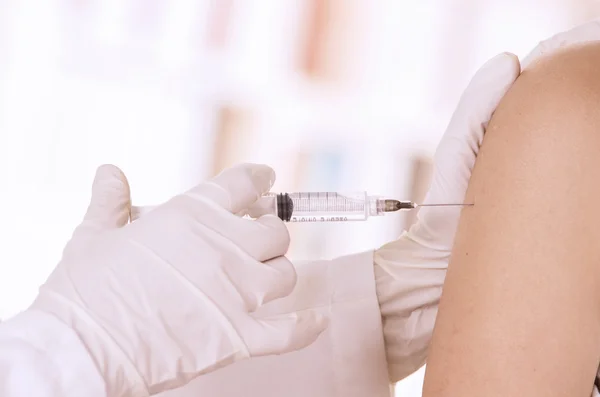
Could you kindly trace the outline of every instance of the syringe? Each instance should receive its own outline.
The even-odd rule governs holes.
[[[382,216],[388,213],[404,210],[408,210],[426,206],[468,206],[473,204],[446,203],[432,204],[417,204],[411,201],[403,201],[368,195],[367,192],[344,193],[336,192],[297,192],[293,193],[267,193],[248,209],[246,215],[253,219],[266,214],[272,214],[276,215],[285,222],[333,222],[364,221],[373,216]],[[155,207],[132,207],[132,221]]]
[[[260,199],[253,209],[259,207],[264,210],[260,213],[270,213],[275,214],[285,222],[331,222],[364,221],[373,216],[382,216],[388,213],[403,210],[408,210],[423,206],[464,206],[470,204],[417,204],[411,201],[403,201],[368,195],[367,192],[344,193],[336,192],[298,192],[296,193],[270,193]],[[252,208],[248,213],[252,216]]]

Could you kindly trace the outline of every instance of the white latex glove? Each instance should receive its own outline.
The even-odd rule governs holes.
[[[264,303],[289,294],[295,286],[296,275],[292,264],[283,256],[288,249],[289,235],[283,222],[275,216],[264,216],[254,222],[232,215],[249,205],[270,189],[275,178],[273,170],[267,166],[246,164],[226,170],[215,178],[177,196],[134,223],[128,224],[130,201],[128,184],[122,172],[112,165],[99,168],[94,184],[91,204],[84,219],[65,248],[62,260],[41,289],[29,312],[41,311],[55,316],[74,330],[80,337],[106,383],[107,395],[114,397],[146,396],[183,385],[199,375],[249,357],[284,353],[302,348],[312,343],[326,326],[326,319],[311,312],[257,320],[251,313]]]
[[[391,380],[396,381],[406,377],[424,364],[435,320],[437,309],[461,211],[461,207],[421,207],[417,222],[397,240],[382,246],[375,254],[375,272],[378,296],[382,313],[385,339]],[[474,163],[488,123],[498,104],[520,73],[520,66],[517,57],[511,54],[503,53],[488,61],[475,75],[465,91],[435,154],[435,167],[432,183],[423,203],[463,203]]]

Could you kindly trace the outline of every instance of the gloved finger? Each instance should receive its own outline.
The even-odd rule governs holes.
[[[117,167],[113,165],[102,165],[97,169],[94,181],[92,187],[92,196],[84,218],[82,222],[76,230],[74,236],[87,234],[102,230],[106,230],[121,227],[127,224],[129,219],[131,203],[129,185],[126,177],[122,171]]]
[[[274,215],[266,215],[255,220],[240,218],[232,214],[226,214],[218,213],[213,206],[207,205],[202,208],[198,205],[198,214],[191,214],[198,219],[190,218],[189,227],[194,228],[194,222],[200,223],[205,227],[221,235],[258,262],[263,262],[286,254],[290,244],[290,240],[289,231],[281,219]]]
[[[231,268],[226,270],[230,278],[246,304],[246,311],[253,312],[263,305],[271,301],[288,296],[294,290],[297,280],[297,275],[293,265],[285,256],[281,256],[262,263],[261,262],[245,263],[243,267],[235,264],[231,264]]]
[[[290,242],[290,237],[289,232],[283,221],[275,215],[267,214],[253,221],[249,220],[245,222],[248,226],[249,231],[252,235],[247,236],[241,244],[245,245],[246,252],[259,261],[263,262],[286,254],[289,248]]]
[[[292,313],[271,318],[263,319],[256,319],[255,326],[251,328],[244,338],[251,356],[260,356],[281,354],[298,350],[308,346],[315,342],[321,333],[327,328],[329,321],[327,317],[314,311],[306,311],[304,312]]]
[[[285,256],[281,256],[265,262],[264,266],[268,268],[268,272],[264,272],[263,280],[264,286],[262,286],[266,292],[261,305],[277,299],[285,297],[291,294],[296,285],[297,279],[297,274],[293,265]]]
[[[527,68],[534,62],[545,56],[553,53],[565,47],[575,45],[587,43],[596,41],[600,41],[600,21],[596,20],[576,27],[570,30],[555,35],[550,38],[539,43],[525,58],[521,63],[523,69]]]
[[[276,211],[277,205],[276,203],[277,199],[275,196],[264,196],[259,199],[248,208],[243,211],[243,215],[247,215],[255,219],[267,214],[272,214],[276,215]]]
[[[271,167],[260,164],[242,164],[226,169],[214,178],[195,187],[184,194],[200,201],[211,200],[223,208],[235,214],[249,207],[264,194],[268,192],[272,186],[275,180],[275,172]]]

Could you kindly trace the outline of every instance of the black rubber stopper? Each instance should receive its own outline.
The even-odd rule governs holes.
[[[292,200],[287,193],[281,193],[277,195],[277,216],[285,222],[289,222],[292,216],[294,205]]]

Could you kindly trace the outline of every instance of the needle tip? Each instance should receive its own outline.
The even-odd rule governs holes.
[[[451,206],[458,206],[462,207],[467,206],[474,206],[474,204],[472,203],[434,203],[432,204],[428,203],[426,204],[415,204],[415,207],[432,207]]]

